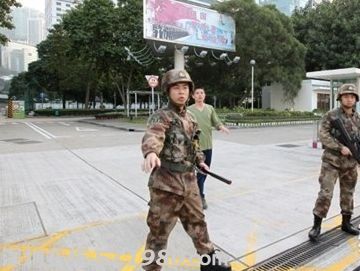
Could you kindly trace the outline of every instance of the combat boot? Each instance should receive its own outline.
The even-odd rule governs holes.
[[[310,240],[313,242],[317,242],[319,239],[319,237],[321,229],[322,218],[314,214],[314,224],[308,235]]]
[[[212,252],[208,254],[202,255],[202,259],[203,259],[200,266],[200,270],[203,271],[232,271],[231,266],[224,263],[221,263],[215,254],[215,251]]]
[[[205,199],[206,198],[202,198],[202,202],[203,210],[206,210],[208,207],[207,203]]]
[[[348,233],[352,235],[359,235],[359,230],[358,230],[350,223],[351,217],[351,215],[342,215],[342,224],[341,228],[343,231]]]

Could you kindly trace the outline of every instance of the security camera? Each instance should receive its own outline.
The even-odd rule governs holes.
[[[240,57],[239,56],[235,56],[233,60],[231,61],[234,63],[238,63],[240,61]]]
[[[164,45],[160,45],[157,50],[158,53],[164,53],[167,47]]]
[[[203,50],[199,53],[198,54],[196,50],[194,47],[194,52],[197,57],[204,58],[207,54],[208,52],[205,50]]]
[[[222,53],[219,58],[221,60],[223,60],[228,56],[227,53]]]
[[[185,54],[188,50],[190,48],[187,46],[182,46],[180,50],[181,52]]]
[[[207,51],[203,50],[202,50],[199,55],[201,55],[199,56],[203,58],[207,55]]]

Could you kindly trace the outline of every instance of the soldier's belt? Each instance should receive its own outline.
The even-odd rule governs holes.
[[[161,160],[161,167],[168,169],[168,170],[181,173],[190,172],[194,171],[194,169],[193,165],[188,165],[180,163],[177,163],[166,161]]]

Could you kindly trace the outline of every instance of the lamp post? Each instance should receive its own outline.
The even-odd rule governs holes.
[[[251,70],[251,111],[253,111],[254,97],[254,67],[256,63],[257,62],[253,59],[250,60]]]

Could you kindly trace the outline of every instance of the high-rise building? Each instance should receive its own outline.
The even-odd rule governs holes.
[[[7,69],[18,73],[23,72],[28,70],[28,64],[38,59],[37,48],[34,46],[28,45],[21,43],[13,42],[9,42],[6,46],[2,46],[0,51],[1,55],[0,57],[1,61],[0,66],[1,66]]]
[[[311,1],[312,2],[321,2],[321,0],[256,0],[255,2],[260,5],[275,5],[277,8],[279,10],[285,14],[289,16],[291,15],[295,8],[299,8],[304,7]]]
[[[11,15],[13,18],[14,29],[8,30],[0,29],[1,33],[4,33],[11,41],[18,42],[31,45],[35,45],[41,42],[45,38],[44,33],[45,28],[44,27],[44,22],[45,22],[43,13],[36,10],[25,7],[15,8],[11,11]]]
[[[12,73],[17,73],[29,70],[28,69],[28,64],[38,59],[37,50],[35,46],[41,42],[44,38],[44,14],[36,10],[25,7],[14,8],[10,14],[13,18],[14,29],[8,30],[4,29],[0,29],[0,31],[6,35],[10,40],[5,46],[0,46],[0,67],[12,71]]]
[[[80,0],[45,0],[45,21],[46,29],[48,30],[55,24],[60,22],[63,15],[76,5],[82,1]]]

